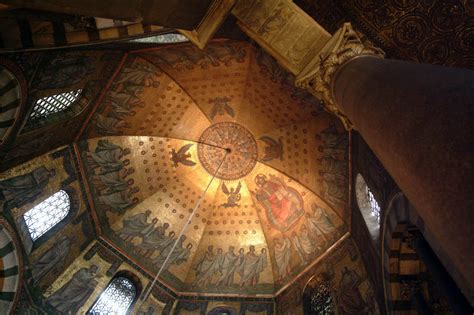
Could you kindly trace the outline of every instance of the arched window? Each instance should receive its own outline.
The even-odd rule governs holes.
[[[380,214],[381,210],[380,207],[375,199],[375,198],[369,187],[366,184],[365,188],[365,192],[367,200],[370,210],[371,215],[375,218],[378,223],[380,223]]]
[[[328,314],[334,314],[334,310],[332,298],[329,285],[325,282],[321,282],[315,290],[314,290],[310,300],[311,314],[325,315]]]
[[[366,224],[373,240],[378,241],[379,237],[380,225],[381,213],[381,209],[373,194],[371,190],[364,179],[361,174],[358,174],[356,178],[355,189],[356,193],[357,203]]]
[[[99,298],[89,311],[88,314],[100,315],[103,314],[126,315],[137,294],[137,289],[133,282],[126,277],[118,276],[113,279],[102,293]]]
[[[36,101],[25,125],[22,130],[23,133],[28,132],[34,129],[42,127],[49,124],[65,120],[73,117],[80,113],[84,109],[87,104],[87,100],[82,100],[83,88],[74,90],[58,94],[43,97],[37,100]]]
[[[34,120],[46,117],[54,113],[62,112],[68,109],[79,97],[82,92],[82,88],[77,90],[71,91],[63,93],[45,97],[37,100],[30,115],[29,119]]]
[[[303,300],[304,314],[310,314],[325,315],[334,314],[335,310],[329,282],[324,280],[324,276],[320,275],[309,280],[304,290],[303,295]]]
[[[69,212],[71,203],[69,196],[64,190],[60,190],[45,200],[28,211],[23,216],[32,240],[35,241],[67,216]]]

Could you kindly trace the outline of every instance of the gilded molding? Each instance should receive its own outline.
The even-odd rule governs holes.
[[[308,90],[313,94],[322,100],[325,109],[339,117],[348,131],[354,128],[354,127],[348,118],[338,107],[335,101],[332,87],[332,83],[335,73],[346,63],[351,60],[360,56],[369,55],[383,58],[385,54],[382,50],[376,47],[361,34],[353,29],[350,23],[345,23],[333,36],[319,53],[296,77],[295,85]]]

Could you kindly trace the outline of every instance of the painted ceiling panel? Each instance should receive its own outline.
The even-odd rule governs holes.
[[[140,55],[162,69],[182,87],[198,105],[210,120],[217,121],[221,119],[230,120],[236,118],[236,106],[240,105],[245,93],[245,85],[247,78],[251,50],[251,46],[230,42],[225,42],[220,45],[213,45],[204,52],[187,45],[178,46],[174,48],[164,49],[142,53]]]
[[[192,142],[174,139],[154,137],[115,136],[113,137],[95,138],[81,144],[83,161],[86,165],[86,170],[91,191],[99,208],[109,210],[107,216],[108,220],[113,222],[126,211],[159,192],[173,199],[185,211],[193,207],[199,196],[212,177],[195,161],[197,156],[196,145]],[[179,152],[183,146],[186,151],[180,156],[191,155],[185,159],[173,158],[173,152]]]
[[[220,186],[215,195],[214,203],[208,217],[205,230],[193,262],[193,269],[188,275],[187,281],[189,291],[205,293],[270,294],[274,293],[274,283],[270,257],[266,240],[256,208],[245,181],[221,181]],[[208,268],[206,262],[211,266],[213,261],[216,265]],[[222,267],[220,272],[218,266],[220,260]]]
[[[314,116],[319,112],[319,108],[314,105],[314,99],[308,100],[298,97],[296,88],[290,82],[284,82],[277,77],[278,70],[274,68],[279,65],[267,61],[268,56],[254,51],[251,56],[249,71],[247,78],[245,99],[246,97],[245,112],[241,121],[249,121],[249,124],[255,128],[254,134],[258,136],[270,130],[304,121]]]
[[[163,250],[170,247],[180,234],[199,198],[203,193],[211,178],[200,165],[175,164],[172,158],[173,148],[177,151],[183,147],[189,147],[186,154],[192,154],[187,161],[191,162],[196,155],[195,144],[181,140],[152,137],[119,137],[96,138],[81,144],[82,154],[92,195],[94,199],[96,212],[105,236],[140,264],[151,271],[156,272],[164,261]],[[179,243],[181,257],[175,257],[176,261],[169,264],[170,272],[165,272],[164,277],[172,285],[181,289],[193,255],[205,226],[208,210],[211,205],[218,183],[214,182],[209,188],[185,235],[185,239]]]
[[[258,140],[260,156],[259,161],[282,172],[297,180],[310,189],[316,194],[326,200],[341,216],[345,216],[347,204],[348,144],[348,135],[339,123],[335,123],[330,114],[322,113],[316,117],[301,123],[287,126],[273,130],[261,136]]]
[[[347,232],[347,227],[342,218],[323,200],[309,189],[297,181],[266,165],[259,163],[246,178],[246,182],[251,193],[267,242],[272,262],[274,277],[277,289],[285,284],[323,253],[341,237]]]
[[[138,135],[171,137],[181,139],[197,140],[204,129],[209,126],[209,122],[192,99],[174,80],[148,61],[132,55],[127,60],[107,92],[93,118],[86,137],[91,138],[96,136],[113,135]]]
[[[347,232],[348,217],[346,213],[347,191],[347,136],[334,117],[322,112],[315,101],[295,89],[278,66],[247,43],[216,41],[203,52],[187,44],[130,54],[111,85],[93,118],[79,146],[100,227],[104,237],[153,275],[163,266],[166,256],[170,257],[159,279],[179,292],[242,295],[273,295],[313,263]],[[181,232],[203,193],[202,202],[180,238]]]

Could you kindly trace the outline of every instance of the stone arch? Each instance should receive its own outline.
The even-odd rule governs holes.
[[[424,223],[402,192],[398,192],[391,198],[385,213],[382,228],[382,261],[383,283],[387,314],[416,312],[416,307],[429,308],[432,312],[435,307],[452,311],[451,306],[469,309],[469,304],[461,292],[459,283],[452,275],[452,271],[446,266],[441,265],[442,258],[432,245],[436,246],[436,241],[425,227]],[[436,275],[427,268],[428,264],[437,270]],[[451,295],[451,302],[449,302],[446,294]],[[456,292],[452,294],[448,291]],[[421,252],[424,256],[420,256]]]
[[[21,256],[18,250],[18,243],[15,237],[12,229],[4,219],[0,218],[0,272],[2,276],[0,279],[0,313],[5,314],[9,314],[14,308],[14,306],[18,301],[22,276],[21,274],[22,266]]]
[[[21,126],[21,118],[25,109],[25,105],[27,101],[27,82],[20,69],[12,62],[4,58],[0,58],[0,146],[1,146],[10,141]]]
[[[385,278],[390,283],[386,286],[387,296],[387,302],[390,312],[399,311],[417,311],[411,300],[411,290],[415,290],[418,285],[416,282],[423,277],[423,274],[426,273],[426,268],[414,250],[410,248],[409,244],[406,240],[406,235],[408,230],[416,230],[416,227],[406,222],[400,222],[395,228],[390,241],[390,264],[388,268],[388,277]]]
[[[396,307],[407,307],[404,299],[402,299],[401,292],[402,285],[398,276],[400,273],[400,263],[404,264],[402,257],[408,258],[410,256],[405,256],[406,244],[402,241],[404,234],[408,228],[413,229],[418,229],[422,234],[424,224],[415,212],[409,207],[409,203],[403,193],[399,192],[392,197],[385,212],[382,228],[382,258],[383,280],[384,290],[387,312],[392,313]],[[416,265],[416,259],[411,263]],[[411,258],[415,258],[413,255]]]

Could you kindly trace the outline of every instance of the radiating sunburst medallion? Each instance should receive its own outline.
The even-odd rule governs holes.
[[[250,173],[256,164],[258,155],[257,143],[251,133],[244,127],[238,124],[231,122],[222,122],[210,126],[201,135],[198,146],[198,156],[201,163],[209,174],[214,175],[222,162],[222,164],[222,165],[215,177],[225,180],[235,180],[241,178]]]

